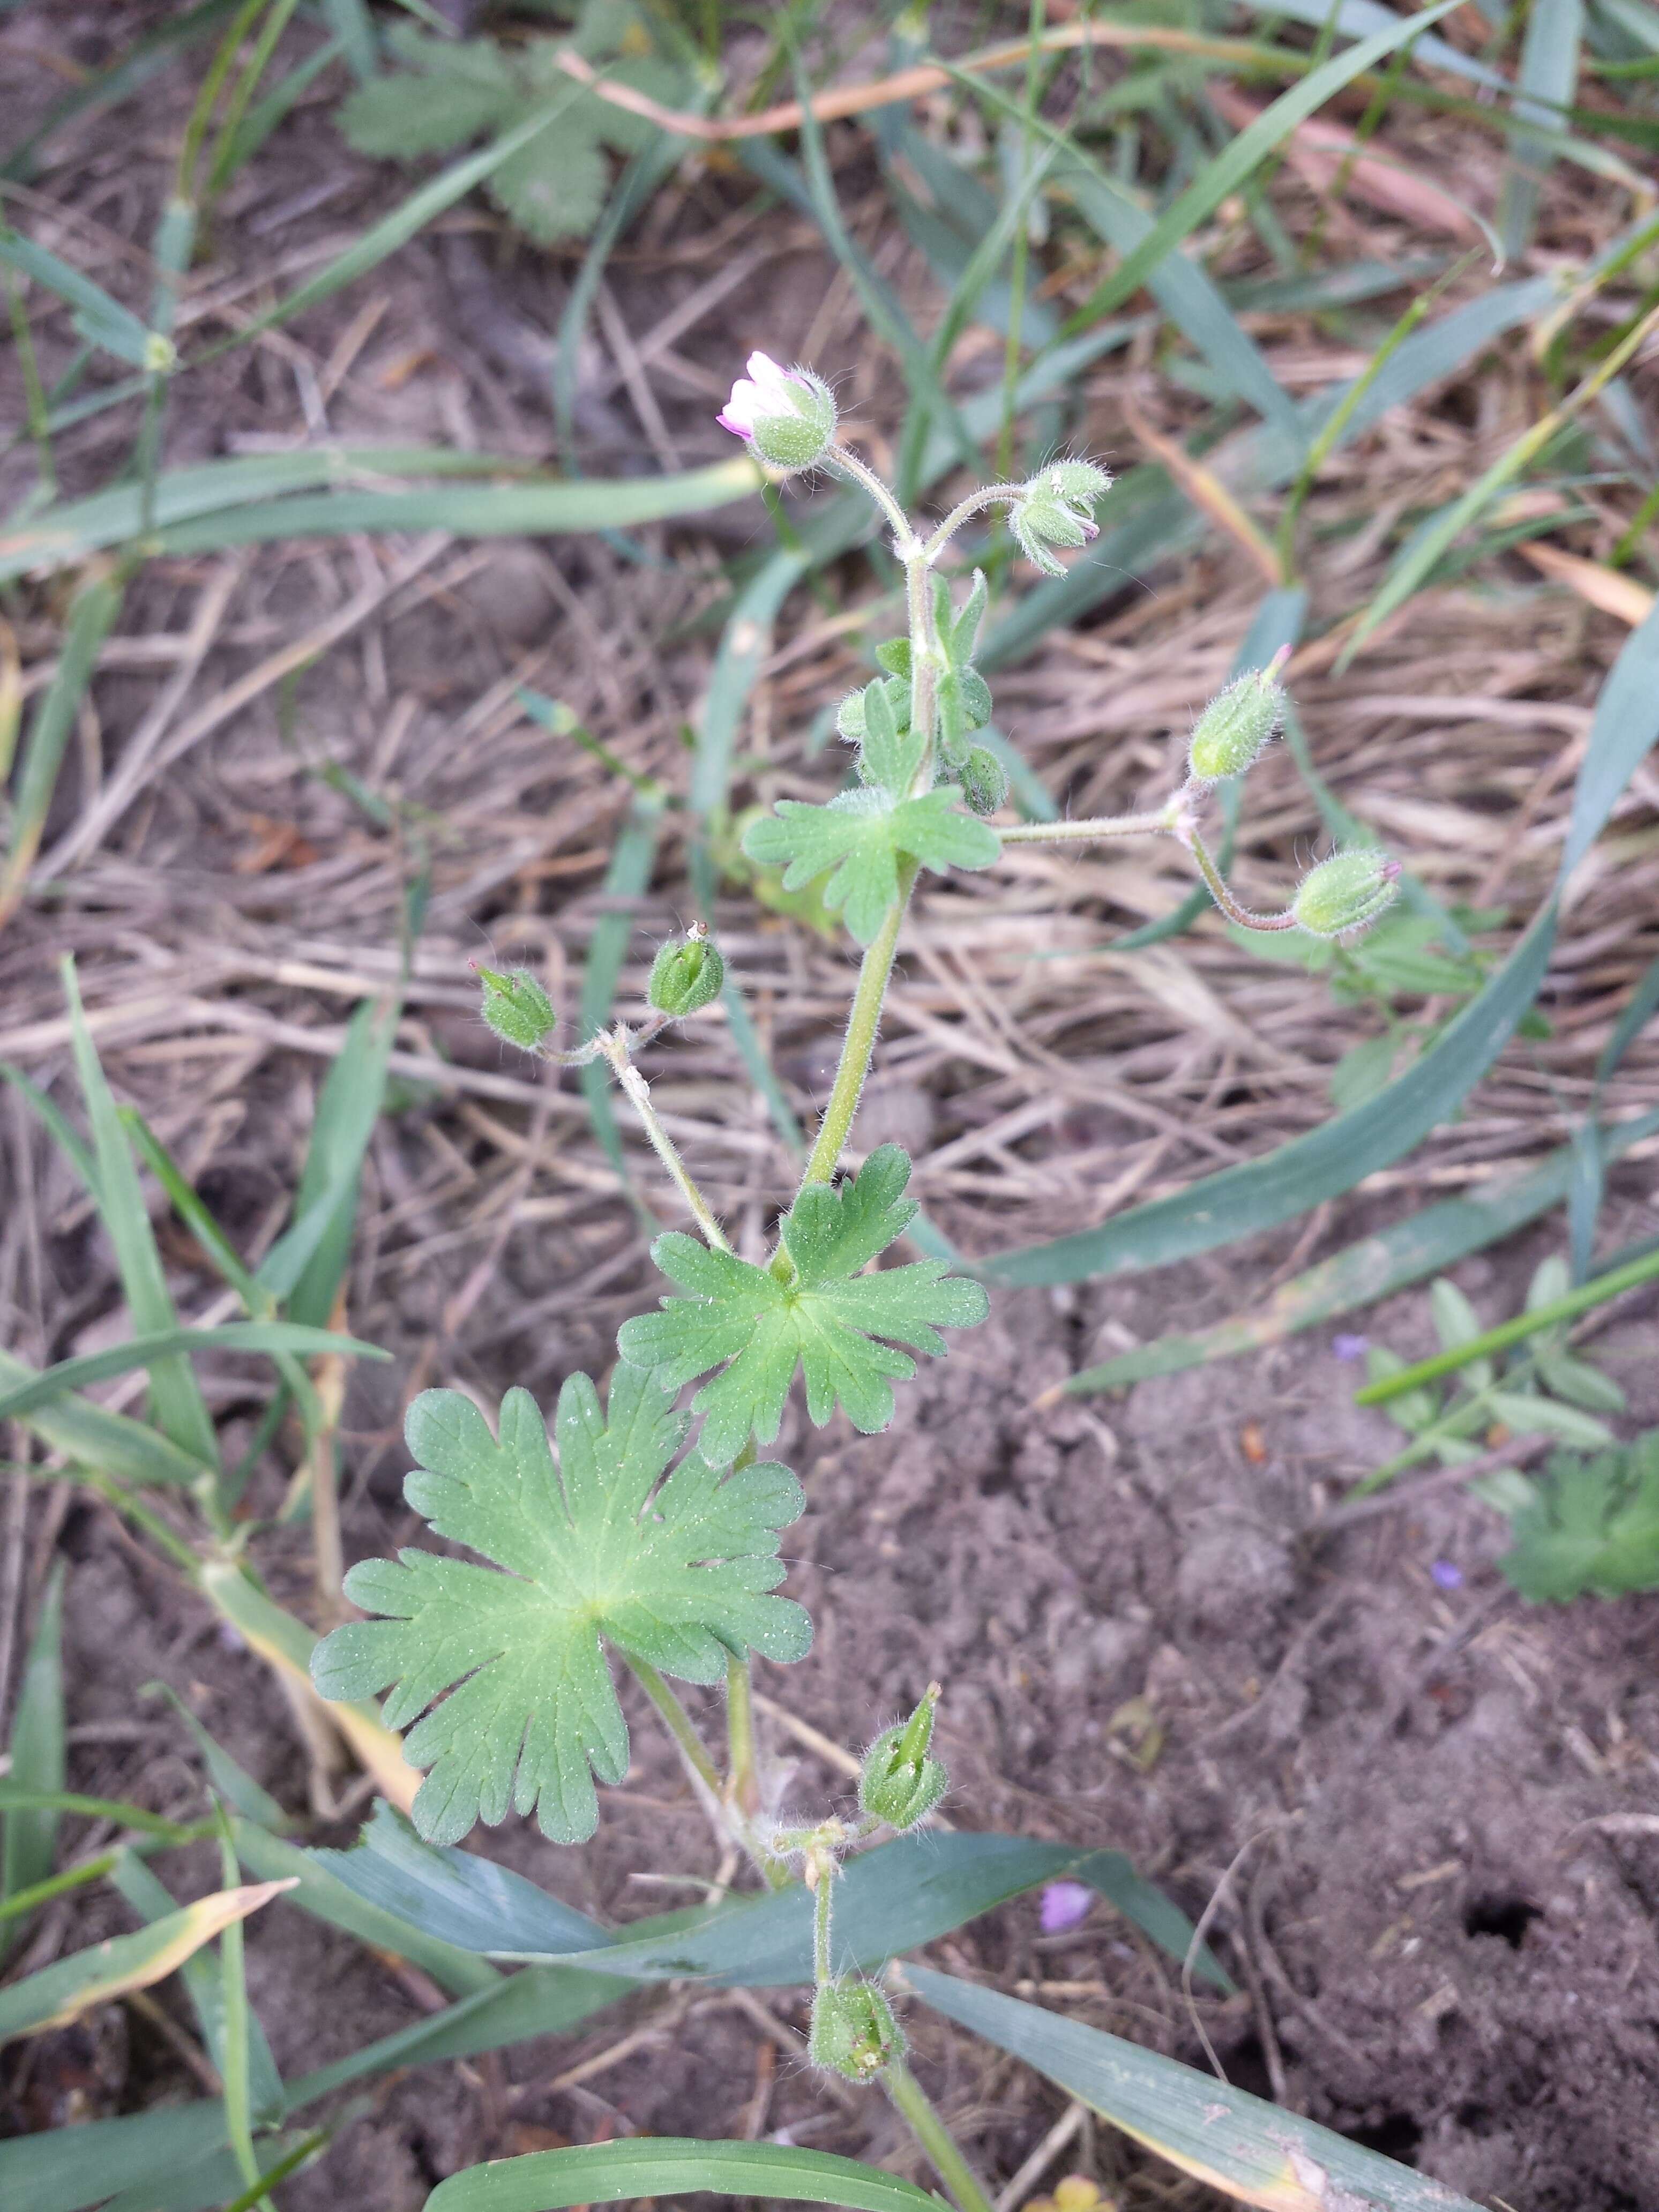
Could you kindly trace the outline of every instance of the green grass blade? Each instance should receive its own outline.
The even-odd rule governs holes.
[[[427,2200],[426,2212],[556,2212],[559,2207],[696,2194],[765,2201],[796,2201],[854,2208],[855,2212],[939,2212],[939,2198],[877,2167],[842,2156],[768,2142],[711,2142],[683,2138],[638,2138],[531,2154],[463,2171],[441,2182]]]
[[[1404,1156],[1454,1112],[1493,1062],[1537,994],[1554,940],[1557,911],[1553,904],[1543,910],[1503,965],[1432,1046],[1401,1076],[1370,1100],[1253,1163],[1206,1176],[1182,1192],[1133,1209],[1091,1230],[998,1255],[979,1263],[976,1271],[992,1279],[1025,1286],[1063,1283],[1133,1269],[1140,1271],[1222,1246],[1294,1218]]]
[[[76,334],[135,368],[148,369],[155,366],[149,331],[143,322],[74,266],[10,228],[0,228],[0,263],[11,266],[70,306]]]
[[[141,1695],[164,1697],[192,1739],[205,1766],[212,1790],[237,1813],[277,1834],[292,1825],[280,1805],[230,1757],[170,1686],[158,1681],[145,1686]]]
[[[1591,1279],[1561,1297],[1533,1309],[1468,1340],[1368,1384],[1356,1394],[1355,1403],[1365,1406],[1387,1402],[1424,1383],[1459,1370],[1478,1360],[1516,1344],[1539,1332],[1561,1325],[1632,1288],[1659,1277],[1659,1249]]]
[[[1659,608],[1657,605],[1625,641],[1598,698],[1584,760],[1579,772],[1559,867],[1563,883],[1588,852],[1637,767],[1659,741]]]
[[[229,1287],[234,1289],[252,1318],[264,1320],[273,1316],[276,1301],[246,1267],[230,1240],[167,1150],[136,1109],[121,1109],[121,1121],[141,1158],[155,1176],[203,1252]]]
[[[191,366],[245,344],[263,331],[289,320],[358,280],[404,246],[552,125],[581,90],[573,81],[566,90],[483,149],[456,162],[412,193],[388,215],[369,227],[354,243],[307,282],[238,331],[196,357]]]
[[[0,1814],[9,1814],[13,1810],[45,1811],[117,1823],[124,1827],[177,1844],[194,1839],[198,1830],[126,1802],[86,1796],[55,1785],[49,1788],[29,1786],[13,1772],[0,1778]]]
[[[1436,0],[1436,4],[1404,20],[1389,15],[1387,26],[1325,64],[1283,94],[1211,161],[1065,325],[1067,336],[1086,328],[1124,302],[1149,279],[1152,273],[1232,192],[1236,191],[1295,129],[1346,85],[1449,13],[1458,0]]]
[[[223,2090],[228,2133],[242,2180],[252,2188],[258,2185],[261,2167],[254,2146],[253,2038],[258,2032],[247,2002],[245,1945],[241,1922],[234,1919],[225,1928],[219,1940],[220,2039],[217,2059]],[[222,1880],[228,1888],[237,1883],[239,1869],[227,1818],[222,1806],[217,1810],[220,1829]],[[281,2113],[283,2090],[272,2064],[270,2070],[276,2111]],[[262,2212],[272,2212],[267,2199]]]
[[[319,0],[319,10],[359,82],[365,82],[375,73],[378,54],[375,30],[366,0]]]
[[[159,1336],[177,1329],[178,1322],[127,1139],[85,1021],[74,963],[67,957],[61,968],[72,1028],[73,1050],[91,1131],[98,1174],[100,1216],[114,1249],[122,1285],[135,1328],[143,1336]],[[210,1416],[187,1358],[180,1355],[159,1362],[150,1371],[150,1406],[155,1425],[169,1440],[198,1460],[216,1465],[216,1437]]]
[[[66,748],[101,649],[119,614],[125,594],[123,583],[107,577],[83,586],[72,602],[64,627],[58,667],[33,716],[18,776],[13,807],[10,842],[0,870],[0,927],[8,919],[22,896],[28,872],[38,853]]]
[[[0,1079],[9,1084],[24,1100],[76,1171],[94,1202],[98,1197],[97,1167],[78,1133],[53,1101],[18,1070],[0,1062]]]
[[[1347,1247],[1279,1287],[1267,1302],[1190,1335],[1170,1334],[1074,1374],[1054,1395],[1092,1394],[1121,1389],[1150,1376],[1177,1372],[1275,1344],[1295,1334],[1358,1310],[1446,1269],[1459,1260],[1501,1241],[1568,1198],[1573,1173],[1575,1146],[1560,1146],[1534,1170],[1512,1182],[1481,1188],[1477,1194],[1443,1200]],[[1659,1109],[1602,1133],[1603,1158],[1609,1161],[1659,1128]]]
[[[311,1139],[295,1194],[293,1225],[270,1251],[256,1275],[263,1289],[283,1299],[292,1319],[322,1328],[332,1316],[354,1237],[362,1163],[384,1103],[387,1067],[401,1012],[401,991],[383,1003],[365,1002],[352,1016],[344,1045],[319,1091]]]
[[[9,1899],[46,1880],[52,1870],[60,1809],[55,1802],[21,1803],[18,1796],[52,1801],[63,1794],[66,1771],[62,1637],[63,1562],[58,1562],[48,1577],[40,1617],[25,1662],[9,1744],[8,1782],[15,1794],[9,1805],[0,1796],[0,1898]],[[14,1929],[9,1925],[0,1936],[2,1957]]]
[[[404,1957],[423,1971],[453,1997],[466,1997],[497,1988],[502,1977],[484,1958],[432,1935],[337,1878],[331,1861],[271,1834],[264,1824],[241,1817],[233,1821],[233,1832],[241,1864],[263,1881],[292,1880],[287,1902],[328,1925],[337,1927],[369,1948]]]
[[[28,137],[14,149],[0,167],[0,177],[26,179],[34,172],[33,156],[66,122],[101,105],[112,105],[127,98],[154,74],[168,66],[178,51],[208,33],[240,4],[240,0],[200,0],[200,4],[177,15],[132,42],[117,63],[93,76],[52,105]]]
[[[266,1904],[281,1885],[261,1885],[216,1893],[173,1913],[149,1928],[94,1946],[0,1990],[0,2045],[23,2034],[64,2024],[90,2008],[164,1978],[230,1923]]]
[[[1604,1088],[1622,1061],[1632,1043],[1659,1009],[1659,957],[1650,963],[1626,1006],[1598,1060],[1595,1081],[1597,1094]]]
[[[541,484],[388,492],[347,492],[299,497],[232,511],[215,520],[181,524],[160,532],[159,549],[182,556],[292,537],[440,530],[461,537],[553,535],[606,532],[705,510],[753,495],[759,486],[752,462],[741,454],[720,464],[678,475],[621,480],[578,479]]]
[[[144,1367],[155,1376],[170,1364],[195,1353],[216,1351],[250,1354],[286,1354],[311,1357],[331,1353],[384,1360],[390,1354],[353,1338],[313,1326],[284,1322],[248,1322],[199,1328],[176,1325],[58,1363],[0,1395],[0,1419],[23,1418],[81,1386]]]
[[[213,1463],[184,1449],[146,1425],[75,1396],[61,1396],[24,1417],[26,1425],[54,1450],[62,1453],[75,1465],[100,1473],[125,1486],[195,1485],[213,1471]],[[40,1371],[0,1349],[0,1383],[9,1390],[37,1379]]]
[[[812,1899],[800,1883],[760,1899],[738,1899],[702,1912],[665,1916],[649,1934],[627,1932],[583,1948],[581,1933],[560,1934],[576,1917],[555,1898],[467,1852],[424,1845],[383,1817],[356,1851],[308,1854],[342,1883],[423,1933],[495,1956],[566,1963],[634,1981],[705,1977],[730,1986],[783,1986],[812,1980]],[[1183,1956],[1192,1937],[1191,1923],[1164,1898],[1151,1911],[1133,1869],[1121,1856],[1000,1835],[957,1832],[903,1837],[848,1860],[838,1881],[835,1936],[839,1970],[869,1970],[1051,1880],[1070,1875],[1091,1881],[1175,1956]],[[1231,1984],[1207,1952],[1200,1954],[1199,1976],[1224,1989]]]
[[[1548,131],[1574,99],[1584,25],[1583,0],[1532,0],[1526,19],[1510,158],[1499,202],[1498,220],[1504,256],[1513,260],[1526,249],[1533,228],[1542,178],[1550,163],[1550,148],[1536,126]]]
[[[1225,2195],[1277,2212],[1335,2212],[1338,2205],[1398,2212],[1478,2212],[1478,2207],[1443,2185],[1279,2107],[1198,2070],[1054,2013],[932,1970],[907,1966],[903,1981],[925,2004],[1022,2060],[1136,2141]]]
[[[179,1971],[207,2053],[223,2080],[227,2074],[226,2053],[228,2026],[221,1966],[204,1949],[185,1960]],[[145,1862],[127,1851],[112,1873],[112,1884],[146,1923],[152,1925],[178,1910],[178,1902]],[[252,2108],[255,2117],[275,2121],[284,2105],[282,2083],[264,2033],[251,2018],[245,2045],[246,2075],[252,2087]],[[239,1878],[234,1865],[223,1875],[228,1886],[234,1886]]]

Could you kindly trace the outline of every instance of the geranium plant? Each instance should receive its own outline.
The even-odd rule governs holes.
[[[775,477],[823,471],[860,485],[884,516],[907,584],[908,634],[878,647],[878,675],[842,702],[837,719],[855,774],[827,804],[782,801],[750,827],[744,849],[794,889],[815,883],[863,950],[836,1073],[796,1193],[765,1252],[738,1254],[654,1110],[638,1055],[720,994],[725,969],[703,921],[658,954],[645,1017],[560,1050],[551,1004],[532,974],[482,971],[483,1017],[501,1037],[559,1068],[604,1062],[638,1115],[690,1219],[652,1245],[668,1292],[622,1327],[607,1389],[578,1373],[563,1385],[552,1427],[526,1391],[509,1391],[495,1426],[460,1393],[428,1389],[409,1409],[407,1499],[434,1531],[486,1564],[416,1549],[354,1568],[344,1589],[370,1618],[340,1626],[317,1647],[312,1677],[328,1698],[386,1697],[384,1715],[426,1778],[413,1802],[414,1837],[377,1820],[362,1851],[325,1856],[347,1884],[456,1940],[455,1899],[465,1893],[487,1923],[473,1948],[647,1978],[714,1972],[757,1981],[811,1978],[811,2059],[854,2084],[881,2083],[915,2130],[963,2212],[988,2212],[985,2193],[908,2070],[892,1993],[872,1971],[938,1929],[925,1911],[887,1928],[872,1898],[909,1899],[915,1866],[889,1856],[885,1893],[853,1880],[869,1847],[927,1824],[949,1790],[933,1740],[939,1685],[869,1745],[852,1808],[799,1808],[757,1737],[751,1663],[801,1657],[811,1625],[787,1595],[779,1542],[805,1504],[795,1474],[768,1457],[799,1376],[809,1420],[822,1426],[838,1407],[866,1434],[888,1425],[897,1386],[988,1314],[983,1286],[930,1256],[883,1265],[915,1216],[906,1153],[888,1144],[841,1175],[911,897],[921,873],[992,868],[1011,845],[1164,836],[1182,845],[1224,915],[1243,927],[1337,937],[1362,927],[1389,903],[1397,869],[1370,848],[1334,854],[1310,870],[1282,911],[1253,913],[1231,892],[1202,834],[1210,787],[1247,769],[1274,735],[1283,705],[1280,662],[1243,674],[1203,713],[1191,735],[1186,777],[1154,808],[1127,816],[1036,823],[996,822],[1008,795],[1002,761],[981,738],[992,699],[974,661],[988,595],[984,574],[952,574],[949,557],[963,524],[999,507],[1021,553],[1046,572],[1091,538],[1108,474],[1080,457],[971,493],[933,528],[913,523],[887,484],[842,438],[833,394],[818,375],[753,354],[718,419]],[[626,1667],[661,1718],[720,1843],[749,1865],[756,1894],[660,1929],[528,1942],[551,1900],[454,1849],[477,1822],[531,1814],[562,1845],[591,1836],[599,1814],[593,1780],[620,1784],[630,1755],[612,1664]],[[807,2153],[811,2186],[791,2191],[778,2171],[726,2179],[704,2159],[745,2147],[681,2145],[687,2187],[865,2203],[884,2175],[854,2185]],[[605,2193],[590,2151],[515,2160],[514,2204],[570,2203]],[[1141,2130],[1196,2172],[1237,2189],[1263,2106],[1222,2091],[1236,2139],[1199,2163],[1174,2125]],[[672,1683],[724,1684],[724,1745],[706,1741]],[[442,2185],[433,2203],[484,2206],[486,2167]],[[1166,2102],[1186,2070],[1135,2053]],[[960,2007],[918,1968],[910,1972],[940,2010]],[[628,2186],[673,2186],[633,2159]],[[1329,2146],[1338,2140],[1278,2113],[1273,2121]],[[1387,2203],[1453,2202],[1428,2185]],[[854,1926],[841,1929],[841,1893],[860,1899]],[[1100,1853],[1072,1869],[1101,1887]],[[1353,2161],[1416,2179],[1346,2145]],[[951,1836],[955,1847],[1012,1840]]]

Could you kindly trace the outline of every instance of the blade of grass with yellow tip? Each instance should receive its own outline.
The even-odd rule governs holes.
[[[299,1698],[337,1729],[383,1794],[403,1811],[409,1812],[422,1778],[403,1758],[400,1738],[385,1726],[369,1705],[321,1700],[313,1688],[309,1673],[309,1656],[318,1639],[314,1632],[257,1589],[236,1565],[226,1561],[211,1561],[200,1571],[200,1585],[214,1607]]]
[[[241,1921],[292,1885],[287,1881],[240,1887],[211,1894],[132,1935],[110,1940],[76,1954],[0,1991],[0,2045],[23,2034],[64,2026],[88,2009],[165,1978],[233,1923]]]

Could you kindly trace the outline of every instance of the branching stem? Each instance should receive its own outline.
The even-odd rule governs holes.
[[[635,1109],[650,1141],[687,1204],[711,1248],[728,1254],[732,1249],[710,1206],[685,1168],[675,1146],[656,1115],[647,1081],[628,1057],[634,1041],[621,1026],[601,1042],[601,1050],[615,1072],[620,1087]]]
[[[889,487],[875,471],[845,447],[832,443],[823,456],[825,464],[836,468],[858,483],[891,524],[896,536],[896,548],[901,558],[908,558],[909,549],[916,544],[910,522]]]
[[[1013,483],[1000,483],[982,488],[965,497],[941,522],[923,545],[923,559],[930,565],[936,562],[958,528],[974,515],[1000,502],[1012,504],[1019,499],[1024,487]]]
[[[1175,833],[1189,850],[1215,902],[1223,914],[1239,927],[1255,931],[1277,932],[1296,927],[1295,916],[1289,910],[1275,915],[1264,915],[1243,906],[1231,893],[1217,865],[1196,830],[1188,824],[1177,829]]]

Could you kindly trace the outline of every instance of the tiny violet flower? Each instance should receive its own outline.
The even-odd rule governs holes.
[[[1040,1905],[1040,1925],[1043,1934],[1062,1934],[1078,1926],[1085,1918],[1093,1901],[1094,1892],[1082,1883],[1061,1879],[1046,1885],[1042,1893]]]
[[[749,356],[746,376],[735,380],[726,406],[715,418],[723,428],[744,441],[768,465],[786,472],[810,467],[821,458],[836,434],[836,414],[833,396],[822,380],[804,368],[786,369],[758,350]]]
[[[1352,1363],[1364,1358],[1369,1351],[1369,1340],[1364,1334],[1340,1333],[1333,1337],[1331,1347],[1333,1354],[1339,1361]]]
[[[1463,1571],[1453,1562],[1442,1559],[1434,1560],[1430,1568],[1431,1577],[1439,1589],[1449,1591],[1462,1588],[1465,1579]]]

